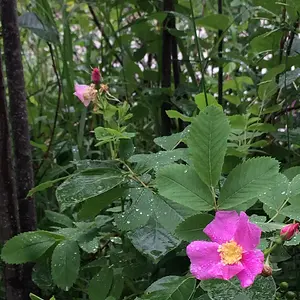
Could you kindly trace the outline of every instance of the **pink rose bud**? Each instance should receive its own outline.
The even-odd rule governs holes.
[[[289,240],[294,237],[293,236],[299,232],[299,223],[294,223],[296,224],[289,224],[285,226],[281,229],[280,236],[281,236],[283,240]]]
[[[262,276],[267,277],[272,276],[272,269],[269,265],[265,264],[263,268],[263,270],[261,274]]]
[[[95,84],[99,84],[101,80],[101,74],[99,69],[98,68],[94,68],[92,72],[91,78],[92,80]]]

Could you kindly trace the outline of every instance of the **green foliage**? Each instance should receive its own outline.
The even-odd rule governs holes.
[[[51,267],[52,277],[55,284],[62,289],[68,291],[76,281],[78,275],[80,264],[80,255],[78,246],[75,241],[70,241],[66,240],[59,243],[55,248],[52,255]]]
[[[193,293],[196,283],[195,278],[189,277],[167,276],[162,278],[155,282],[146,290],[145,295],[141,299],[173,300],[181,300],[190,299]]]
[[[227,139],[229,134],[229,125],[225,115],[217,108],[213,106],[209,106],[202,112],[198,116],[192,124],[187,141],[195,169],[202,181],[211,188],[215,187],[220,177],[225,155]]]
[[[219,300],[223,299],[224,295],[224,291],[226,291],[226,299],[231,300],[243,299],[247,300],[266,299],[275,299],[276,287],[275,283],[272,277],[265,278],[261,276],[257,278],[252,286],[246,289],[241,288],[237,278],[229,281],[213,280],[201,281],[200,285],[203,290],[207,291],[210,298],[214,300]]]
[[[48,234],[48,232],[40,231],[34,232],[28,232],[20,234],[14,237],[6,243],[4,247],[2,248],[1,257],[6,263],[15,264],[19,264],[29,262],[34,262],[39,258],[50,248],[60,241],[63,237],[56,235]]]
[[[264,250],[273,246],[281,228],[287,223],[300,220],[299,130],[298,95],[300,59],[297,26],[300,10],[297,1],[239,0],[223,2],[223,14],[216,14],[217,4],[201,1],[174,0],[173,11],[163,11],[162,1],[131,0],[123,1],[54,1],[38,0],[19,4],[21,35],[28,113],[36,186],[27,195],[36,199],[39,231],[18,234],[3,245],[1,256],[3,261],[11,264],[34,263],[33,280],[45,296],[55,295],[56,299],[101,299],[105,300],[154,299],[169,300],[275,299],[274,279],[258,276],[253,286],[243,290],[235,277],[232,281],[204,280],[197,287],[195,278],[176,276],[187,274],[190,264],[185,252],[187,241],[208,240],[203,230],[218,210],[245,211],[263,231],[259,248]],[[285,273],[285,263],[289,263],[288,268],[295,269],[297,249],[300,239],[297,235],[273,252],[269,258],[277,285],[283,278],[293,290],[296,276]],[[90,85],[91,81],[91,68],[100,67],[101,79],[96,98],[86,108],[74,95],[74,83]],[[169,33],[173,44],[165,43]],[[167,55],[172,63],[166,67]],[[218,70],[223,67],[222,81]],[[33,300],[43,299],[31,294]]]
[[[172,165],[163,168],[158,171],[156,180],[158,189],[160,194],[169,199],[183,205],[188,207],[196,211],[204,211],[213,209],[214,205],[214,199],[212,194],[208,186],[204,184],[197,174],[193,168],[183,165]]]
[[[239,165],[230,173],[223,186],[221,190],[220,196],[218,202],[219,208],[226,209],[234,207],[236,205],[250,200],[262,193],[266,191],[273,186],[275,177],[278,173],[279,169],[279,165],[277,161],[271,158],[264,157],[260,158],[254,158],[247,161]]]

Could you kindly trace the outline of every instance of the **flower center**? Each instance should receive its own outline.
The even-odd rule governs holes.
[[[94,101],[96,97],[97,93],[97,89],[96,91],[95,86],[96,85],[92,84],[87,88],[86,87],[85,93],[84,91],[83,96],[85,100],[89,100]]]
[[[235,241],[229,241],[219,246],[218,251],[220,253],[221,259],[223,264],[228,265],[234,264],[240,261],[242,257],[242,253],[243,251],[242,247],[238,245]]]

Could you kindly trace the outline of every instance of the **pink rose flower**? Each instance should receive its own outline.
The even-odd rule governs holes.
[[[253,284],[256,276],[262,272],[264,265],[264,253],[260,250],[256,249],[260,241],[261,229],[256,225],[250,222],[248,216],[242,211],[239,216],[236,211],[218,211],[213,221],[205,227],[204,232],[211,240],[211,242],[205,241],[194,241],[188,245],[186,250],[191,262],[190,271],[198,280],[203,280],[216,278],[218,279],[229,280],[236,275],[240,281],[243,289]]]
[[[293,236],[299,232],[299,223],[294,223],[296,224],[289,224],[283,227],[280,232],[280,236],[284,239],[282,240],[290,240]]]
[[[85,85],[75,84],[75,91],[74,95],[79,98],[80,101],[87,107],[90,103],[90,102],[95,100],[97,95],[97,91],[94,84],[89,85],[91,86]]]

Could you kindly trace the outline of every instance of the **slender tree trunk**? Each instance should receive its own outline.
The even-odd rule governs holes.
[[[163,88],[169,88],[171,85],[171,69],[172,63],[171,59],[172,47],[172,37],[168,30],[169,24],[173,16],[168,16],[165,20],[163,24],[164,30],[163,28],[162,59],[162,84],[161,82]],[[171,135],[171,121],[165,112],[171,108],[170,102],[166,99],[166,101],[162,104],[161,111],[161,135]],[[171,11],[174,9],[173,0],[164,0],[163,5],[163,11]]]
[[[21,232],[36,230],[36,217],[35,204],[33,198],[27,198],[27,194],[33,186],[33,173],[31,151],[26,103],[26,98],[24,78],[22,61],[20,35],[18,26],[17,5],[16,0],[0,0],[1,16],[5,61],[8,90],[9,91],[10,117],[12,132],[14,154],[16,173],[17,199],[18,198],[20,226]],[[22,283],[27,289],[22,299],[29,299],[29,291],[34,288],[31,279],[32,264],[27,264],[23,266],[23,276]]]
[[[18,213],[18,206],[12,160],[11,153],[11,141],[9,131],[8,119],[5,95],[4,81],[2,69],[2,65],[1,52],[0,55],[0,245],[2,245],[8,240],[20,232]],[[5,264],[3,273],[6,295],[6,300],[14,300],[23,299],[23,294],[21,280],[21,267],[17,265],[11,265]]]

